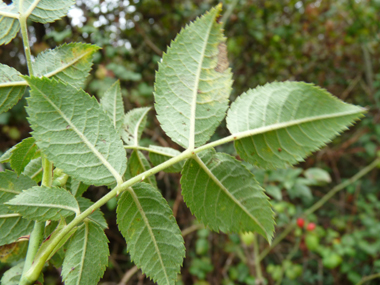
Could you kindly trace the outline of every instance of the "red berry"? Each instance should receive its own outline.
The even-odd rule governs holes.
[[[303,228],[305,223],[305,220],[301,218],[298,218],[297,220],[297,224],[299,228]]]
[[[308,230],[306,231],[313,231],[316,227],[315,223],[310,223],[308,224],[306,229]]]

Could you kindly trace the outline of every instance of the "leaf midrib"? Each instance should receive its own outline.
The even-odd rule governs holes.
[[[90,143],[82,132],[79,131],[76,127],[56,105],[50,100],[46,94],[35,85],[33,87],[40,92],[40,93],[44,98],[57,112],[70,126],[77,134],[80,138],[87,146],[90,150],[101,162],[109,171],[114,177],[119,185],[122,181],[122,179],[119,174],[113,167],[103,156],[95,147],[95,146]]]
[[[194,149],[195,145],[195,130],[196,108],[196,104],[198,92],[200,77],[202,70],[205,52],[210,34],[210,32],[214,22],[213,18],[212,21],[210,21],[208,29],[206,34],[206,38],[203,45],[201,55],[201,60],[198,66],[197,73],[196,71],[195,85],[193,91],[193,97],[191,105],[190,123],[189,134],[189,143],[188,148],[190,149]]]
[[[206,173],[217,185],[233,202],[239,206],[239,208],[243,210],[260,228],[269,236],[267,232],[261,223],[241,204],[241,202],[236,199],[226,188],[212,172],[204,163],[199,157],[198,155],[194,155],[193,158]]]
[[[158,256],[163,271],[165,275],[166,280],[168,283],[166,284],[170,284],[170,281],[168,275],[166,271],[166,268],[164,264],[162,259],[161,252],[158,247],[157,241],[151,228],[148,220],[135,192],[134,191],[132,187],[128,187],[128,191],[131,195],[145,223],[148,230],[149,234],[150,235]]]

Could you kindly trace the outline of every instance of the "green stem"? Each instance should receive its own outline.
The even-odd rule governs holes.
[[[222,23],[223,27],[224,27],[227,21],[231,15],[234,9],[238,2],[238,0],[233,0],[233,2],[229,5],[227,10],[226,11],[223,15],[220,21]]]
[[[22,14],[21,14],[19,18],[20,25],[22,36],[24,48],[27,64],[28,69],[29,73],[29,76],[33,76],[34,75],[32,65],[31,55],[29,42],[27,28],[27,16]]]
[[[141,150],[142,150],[154,153],[161,155],[170,157],[174,157],[174,156],[167,153],[162,152],[157,150],[145,147],[139,146],[128,146],[124,145],[124,149]]]
[[[44,265],[51,253],[56,247],[61,240],[76,226],[80,224],[84,219],[111,199],[127,189],[133,185],[144,180],[148,177],[155,174],[172,165],[179,162],[192,156],[194,154],[189,150],[187,150],[175,157],[174,157],[163,163],[136,176],[121,184],[117,186],[107,194],[100,199],[79,215],[74,218],[56,237],[49,240],[49,244],[41,254],[39,259],[34,261],[34,262],[30,268],[26,273],[24,277],[25,281],[21,285],[28,285],[33,283],[38,277]]]
[[[351,184],[357,181],[370,172],[370,171],[379,166],[380,162],[380,158],[377,158],[370,164],[361,170],[349,179],[336,186],[329,191],[324,197],[317,202],[311,207],[302,214],[301,217],[305,217],[313,213],[320,208],[335,195],[335,194],[344,189]],[[260,260],[263,260],[275,246],[279,244],[296,226],[296,219],[295,218],[284,230],[273,242],[270,247],[266,248],[260,255]]]
[[[256,285],[257,284],[263,284],[263,280],[261,268],[260,262],[259,251],[258,238],[257,233],[254,233],[253,247],[254,251],[254,258],[257,281]]]
[[[361,281],[360,281],[355,285],[360,285],[364,284],[364,283],[377,278],[380,278],[380,273],[375,273],[377,274],[373,274],[368,276],[363,277]]]

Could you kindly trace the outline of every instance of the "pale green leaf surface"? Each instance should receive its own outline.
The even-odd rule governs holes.
[[[110,119],[115,129],[118,133],[120,132],[123,124],[124,116],[124,105],[121,93],[120,81],[116,81],[104,94],[100,101],[101,104],[104,110]]]
[[[201,153],[194,158],[188,159],[184,166],[182,173],[181,183],[184,200],[194,215],[207,226],[216,231],[231,232],[236,232],[255,231],[262,235],[270,242],[273,236],[274,230],[274,220],[273,215],[268,198],[261,187],[252,174],[241,162],[226,154],[222,153],[217,153],[213,150],[208,150]]]
[[[0,45],[6,44],[10,42],[17,34],[20,28],[20,25],[18,19],[14,18],[7,17],[0,15]],[[16,17],[18,14],[18,6],[14,5],[13,3],[9,5],[5,4],[2,0],[0,6],[0,11],[5,11],[3,12],[15,14]]]
[[[96,46],[82,43],[72,43],[68,44],[65,44],[55,48],[47,50],[39,54],[33,64],[34,75],[37,77],[51,77],[55,79],[59,79],[72,85],[75,87],[83,87],[86,78],[91,70],[93,54],[100,48]]]
[[[29,17],[32,21],[42,23],[50,23],[60,19],[66,15],[70,7],[76,2],[72,0],[40,0],[37,5],[32,11]],[[26,12],[27,11],[34,6],[35,0],[23,0],[23,7],[22,11]],[[14,0],[15,5],[18,7],[20,0]]]
[[[24,261],[21,262],[15,265],[8,270],[4,273],[1,279],[1,285],[19,285],[19,283],[22,273],[24,265]],[[39,284],[43,284],[44,280],[43,279],[43,274],[41,273],[38,278],[38,281],[41,283]]]
[[[122,129],[121,134],[122,138],[127,145],[133,145],[137,146],[142,134],[145,127],[147,118],[146,117],[150,109],[149,107],[144,107],[142,108],[137,108],[133,109],[126,114],[125,115]]]
[[[34,78],[26,78],[32,87],[31,96],[28,100],[29,105],[27,109],[34,137],[38,146],[55,165],[69,175],[89,185],[104,185],[114,183],[116,178],[120,180],[126,169],[126,154],[122,142],[108,118],[94,97],[91,97],[81,89],[77,89],[65,83],[45,78]]]
[[[238,153],[244,160],[263,168],[282,168],[299,162],[312,152],[322,147],[337,135],[362,116],[363,108],[344,103],[326,91],[311,84],[299,82],[275,82],[249,91],[243,94],[232,104],[227,117],[227,127],[233,135],[246,132],[258,133],[235,141],[235,146]]]
[[[36,186],[24,191],[6,203],[10,208],[12,210],[20,214],[27,219],[41,221],[54,220],[58,220],[62,217],[66,217],[79,212],[79,207],[77,201],[71,193],[62,188],[55,187],[49,188],[45,186]]]
[[[104,217],[102,211],[101,213],[100,209],[96,209],[92,214],[87,217],[87,219],[91,220],[92,222],[97,224],[98,225],[103,229],[107,229],[108,227],[108,225]],[[85,211],[88,208],[95,203],[92,202],[92,201],[86,198],[82,197],[78,197],[77,199],[80,209],[81,212]]]
[[[117,215],[117,222],[120,230],[127,242],[127,249],[133,261],[147,276],[151,278],[160,285],[165,284],[175,284],[176,277],[180,270],[185,253],[184,242],[177,224],[171,210],[166,201],[158,191],[157,189],[146,183],[138,183],[130,189],[122,194],[118,202]]]
[[[31,161],[34,157],[38,149],[36,144],[35,143],[35,139],[32,137],[30,137],[25,139],[21,142],[17,144],[15,148],[12,152],[12,154],[10,158],[10,162],[12,169],[14,169],[17,174],[19,175],[23,172],[25,168]]]
[[[42,180],[43,169],[42,168],[42,161],[41,157],[40,157],[33,159],[28,163],[23,172],[24,175],[29,177],[38,183]]]
[[[180,154],[180,152],[179,151],[169,147],[165,147],[150,145],[149,148],[153,151],[149,152],[149,156],[150,160],[154,166],[156,166]],[[170,173],[177,173],[181,171],[184,164],[183,160],[180,162],[175,164],[163,170],[164,171]]]
[[[0,163],[8,163],[10,160],[10,158],[14,149],[15,149],[17,145],[14,145],[14,146],[6,151],[0,158]]]
[[[17,174],[11,171],[7,170],[0,173],[0,241],[0,245],[8,244],[16,241],[19,237],[27,235],[32,231],[35,222],[24,219],[19,215],[10,210],[4,203],[9,201],[24,190],[28,189],[36,185],[36,183],[28,177],[21,175],[17,178]]]
[[[22,86],[16,85],[20,82],[24,82],[20,76],[21,74],[15,69],[3,64],[0,64],[0,113],[5,112],[14,106],[22,97],[25,91],[25,86],[21,85]],[[0,19],[1,22],[1,16]]]
[[[139,150],[134,150],[129,158],[128,164],[128,168],[131,175],[131,177],[137,176],[137,175],[142,173],[150,169],[151,167],[148,161],[142,152],[138,151]],[[144,182],[149,183],[153,186],[157,188],[157,183],[154,175],[145,178]]]
[[[228,66],[227,52],[221,24],[216,21],[221,9],[221,4],[189,25],[181,31],[163,56],[156,77],[154,97],[156,102],[155,107],[161,127],[171,139],[185,148],[203,145],[211,136],[224,117],[228,104],[228,98],[231,91],[232,79],[232,74]]]
[[[71,177],[69,177],[66,183],[66,189],[68,189],[75,197],[79,197],[87,190],[89,186],[80,181],[77,180]]]
[[[103,275],[108,263],[109,250],[108,247],[108,240],[102,228],[96,224],[91,222],[85,222],[76,232],[72,238],[67,250],[65,258],[63,263],[61,275],[65,285],[96,285]]]

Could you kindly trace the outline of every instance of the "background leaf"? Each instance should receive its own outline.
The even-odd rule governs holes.
[[[108,247],[108,240],[101,227],[94,223],[87,221],[78,229],[72,238],[67,250],[63,265],[61,274],[65,285],[86,285],[97,284],[100,279],[103,275],[108,263],[109,250]]]
[[[116,81],[104,94],[100,101],[101,105],[102,105],[103,109],[110,119],[115,129],[118,133],[120,132],[123,124],[124,114],[124,104],[121,93],[120,85],[120,81]]]
[[[37,157],[39,158],[32,159],[29,163],[25,168],[23,174],[29,177],[35,181],[37,183],[39,183],[42,179],[43,170],[42,167],[42,161],[41,157]]]
[[[11,167],[15,170],[15,172],[19,175],[23,172],[25,168],[30,162],[34,157],[38,149],[37,145],[35,143],[35,139],[32,137],[30,137],[23,140],[23,141],[16,145],[15,149],[12,152],[12,154],[10,160]]]
[[[6,44],[10,42],[17,34],[20,28],[20,25],[18,19],[14,18],[5,17],[1,15],[0,16],[0,45]],[[18,6],[14,5],[13,3],[9,5],[5,4],[2,0],[0,6],[0,10],[9,13],[13,13],[17,14],[18,12]]]
[[[11,171],[7,170],[0,173],[0,233],[1,231],[0,240],[0,246],[2,245],[11,243],[15,241],[20,237],[30,234],[33,228],[34,222],[24,219],[19,215],[16,214],[3,204],[13,198],[24,190],[28,189],[36,185],[36,183],[28,177],[21,175],[17,178],[17,174]]]
[[[75,197],[79,197],[87,190],[89,186],[80,181],[77,180],[71,177],[69,177],[66,183],[66,189],[68,189]]]
[[[157,189],[146,183],[138,183],[131,189],[123,193],[118,201],[117,216],[117,221],[120,230],[127,242],[127,249],[136,265],[141,268],[144,273],[160,285],[163,284],[174,284],[185,254],[184,242],[177,224],[171,210],[166,201],[158,191]]]
[[[238,153],[244,160],[263,168],[282,168],[300,161],[312,152],[320,148],[362,116],[364,109],[341,101],[326,91],[311,84],[299,82],[275,82],[249,91],[243,94],[232,104],[227,117],[227,126],[232,134],[254,130],[262,130],[260,134],[251,136],[235,141],[235,146]]]
[[[32,21],[42,23],[50,23],[60,19],[66,15],[69,9],[76,1],[70,0],[56,0],[52,1],[48,0],[39,0],[37,6],[33,10],[29,17]],[[23,11],[27,11],[32,4],[36,1],[34,0],[23,0]],[[14,0],[13,4],[14,2],[17,8],[20,0]]]
[[[137,176],[137,175],[142,173],[150,169],[151,167],[148,161],[145,157],[143,153],[137,150],[133,150],[130,157],[129,156],[128,168],[131,175],[131,177]],[[157,188],[157,183],[154,175],[147,177],[144,181],[144,182],[149,183],[153,186]]]
[[[96,209],[91,215],[90,214],[87,218],[99,226],[103,229],[107,229],[108,227],[108,225],[104,217],[102,211],[101,213],[100,209]],[[81,212],[85,211],[88,208],[95,203],[92,202],[92,201],[86,198],[82,197],[78,197],[77,199],[80,209]]]
[[[20,262],[6,271],[2,277],[1,281],[1,285],[19,285],[19,283],[22,273],[24,265],[24,262]],[[43,275],[42,272],[38,278],[38,280],[42,285],[43,283]]]
[[[152,151],[149,152],[149,157],[153,165],[156,166],[163,163],[171,158],[180,154],[181,153],[177,150],[173,149],[169,147],[165,147],[150,145],[149,147]],[[183,160],[180,162],[175,164],[163,170],[164,171],[170,173],[176,173],[181,171],[184,164]]]
[[[55,48],[47,50],[39,54],[33,64],[34,74],[37,78],[42,76],[49,77],[66,82],[75,87],[83,87],[86,78],[91,70],[93,55],[99,48],[98,46],[82,43],[72,43],[68,44],[65,44]]]
[[[15,105],[22,97],[25,91],[25,86],[21,85],[22,86],[16,85],[24,80],[20,77],[21,74],[15,69],[3,64],[0,64],[0,114],[7,111]],[[1,15],[0,20],[1,22]]]
[[[190,159],[186,162],[182,172],[181,184],[184,200],[194,215],[207,226],[216,231],[231,232],[255,231],[261,234],[270,242],[273,236],[274,228],[274,219],[268,198],[264,193],[264,191],[251,173],[245,168],[241,162],[226,154],[222,153],[216,153],[213,149],[200,153],[198,157]]]
[[[228,104],[228,99],[231,89],[231,72],[228,66],[227,51],[221,25],[216,21],[221,9],[220,4],[181,31],[162,58],[156,77],[154,97],[156,101],[155,108],[158,114],[157,118],[166,134],[175,142],[186,148],[193,142],[198,146],[204,144],[211,136],[225,115]]]
[[[32,88],[31,96],[28,101],[29,105],[27,109],[34,137],[38,146],[57,167],[62,169],[66,173],[87,184],[100,185],[115,183],[115,178],[123,175],[126,169],[126,155],[121,140],[97,101],[82,90],[73,87],[67,84],[46,78],[40,79],[34,77],[27,79]]]
[[[122,138],[127,145],[133,145],[137,146],[140,139],[143,131],[146,125],[146,118],[147,114],[151,108],[147,107],[137,108],[133,109],[126,114],[124,118],[123,126],[122,131]]]
[[[79,212],[79,207],[76,200],[72,194],[64,189],[56,187],[36,186],[24,191],[6,203],[13,210],[28,219],[40,221],[54,220],[58,220],[62,217],[66,217]]]

